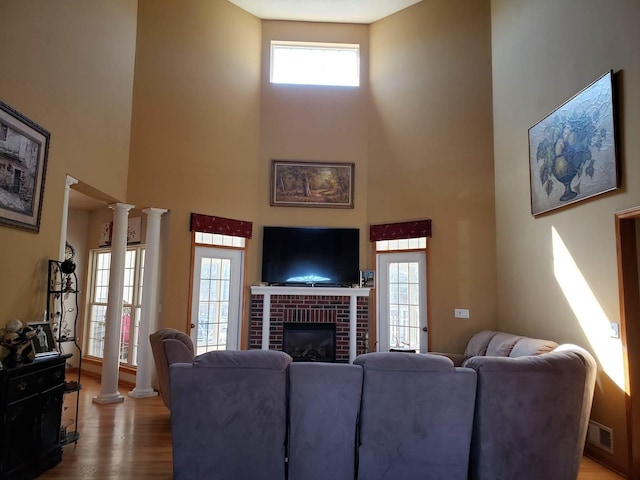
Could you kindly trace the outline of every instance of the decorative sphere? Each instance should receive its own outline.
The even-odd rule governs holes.
[[[60,269],[63,273],[68,275],[74,272],[76,268],[76,264],[71,260],[70,259],[63,261],[60,265]]]
[[[23,325],[21,321],[18,319],[12,319],[7,322],[6,327],[6,331],[9,332],[17,332],[21,329]]]

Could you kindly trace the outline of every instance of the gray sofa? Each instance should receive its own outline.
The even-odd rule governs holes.
[[[195,349],[191,338],[185,333],[173,328],[163,328],[149,335],[149,339],[156,367],[160,395],[166,407],[170,408],[169,366],[174,363],[189,363],[193,361]]]
[[[557,343],[552,341],[521,336],[503,332],[484,330],[473,335],[469,341],[463,354],[452,353],[432,352],[436,354],[446,356],[451,359],[456,366],[462,366],[470,358],[480,356],[503,357],[516,358],[525,356],[538,355],[549,352],[558,347]]]
[[[450,480],[575,479],[579,468],[595,381],[595,363],[588,353],[576,346],[562,346],[549,353],[516,357],[475,356],[467,359],[464,367],[457,367],[445,355],[398,353],[372,353],[358,356],[353,364],[291,363],[291,357],[281,352],[256,350],[213,352],[198,356],[191,362],[170,365],[171,417],[175,480],[192,478],[294,480],[337,479],[362,480],[413,478]]]

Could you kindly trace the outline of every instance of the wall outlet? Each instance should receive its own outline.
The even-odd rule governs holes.
[[[468,319],[470,316],[469,309],[461,309],[457,308],[454,310],[454,314],[455,318],[463,318]]]

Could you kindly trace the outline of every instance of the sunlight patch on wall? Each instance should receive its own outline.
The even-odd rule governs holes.
[[[581,326],[603,370],[618,386],[621,390],[625,391],[625,382],[623,358],[621,341],[617,338],[611,338],[610,322],[608,318],[556,229],[552,226],[552,238],[554,269],[554,273],[559,285]]]

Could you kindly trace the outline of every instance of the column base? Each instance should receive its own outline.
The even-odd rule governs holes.
[[[124,397],[118,392],[111,394],[101,394],[92,398],[93,403],[104,404],[120,403],[124,402]]]
[[[151,388],[137,388],[136,386],[136,388],[128,393],[128,396],[134,398],[143,398],[154,397],[158,395],[158,392]]]

